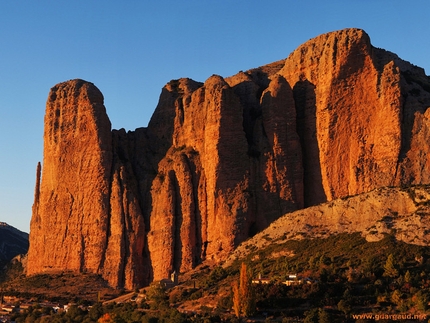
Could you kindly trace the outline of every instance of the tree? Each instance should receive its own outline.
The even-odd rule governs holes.
[[[428,299],[427,294],[422,291],[418,291],[413,297],[413,300],[416,306],[419,311],[424,312],[427,310]]]
[[[239,285],[237,281],[236,280],[233,284],[233,308],[234,312],[237,317],[240,317],[241,313],[241,299],[239,289]]]
[[[343,312],[344,312],[345,316],[348,316],[351,311],[351,306],[349,302],[350,301],[344,300],[340,300],[337,305],[338,309],[339,310]]]
[[[323,309],[319,309],[318,318],[318,323],[330,323],[332,322],[332,318],[330,314],[326,311]]]
[[[411,281],[411,275],[408,269],[407,272],[405,274],[404,279],[405,283],[410,283]]]
[[[72,306],[71,305],[66,314],[67,317],[76,322],[80,322],[82,321],[82,317],[86,314],[84,310],[83,310],[79,307],[75,305]]]
[[[207,288],[213,286],[223,279],[227,276],[227,271],[226,273],[225,269],[220,266],[215,268],[214,268],[209,275],[205,280],[203,283],[203,287]]]
[[[391,301],[398,306],[400,306],[402,303],[403,302],[402,297],[403,297],[402,293],[398,290],[397,289],[392,293],[391,297]]]
[[[367,276],[371,276],[372,274],[376,274],[380,269],[377,258],[376,256],[370,256],[369,259],[368,257],[364,263],[364,271],[366,275]]]
[[[150,285],[150,287],[147,292],[147,297],[150,302],[149,303],[151,309],[161,309],[168,308],[169,306],[168,297],[163,287],[158,283],[155,282]]]
[[[386,262],[384,266],[384,272],[383,276],[394,278],[398,277],[399,273],[395,266],[394,256],[391,253],[388,257]]]
[[[89,311],[89,316],[93,321],[97,321],[103,314],[103,307],[101,303],[97,303],[92,306],[92,307]]]
[[[319,310],[318,308],[314,308],[310,310],[306,312],[305,311],[305,316],[304,323],[318,323],[319,317]]]
[[[252,315],[255,311],[255,299],[253,290],[252,285],[252,281],[250,276],[248,273],[248,269],[246,264],[242,263],[240,275],[240,283],[239,287],[240,291],[240,295],[242,296],[242,312],[244,316],[248,316]]]
[[[114,321],[110,314],[108,313],[105,314],[99,318],[97,322],[100,323],[113,323]]]
[[[311,269],[315,269],[317,261],[317,259],[313,256],[312,255],[309,259],[308,264],[309,264],[309,268]]]
[[[253,289],[250,275],[248,273],[248,269],[246,264],[242,263],[240,274],[239,283],[235,282],[233,285],[233,309],[237,317],[244,316],[249,316],[254,314],[255,310],[255,294]]]

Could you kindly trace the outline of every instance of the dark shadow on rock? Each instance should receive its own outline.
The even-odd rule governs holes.
[[[297,82],[293,88],[297,119],[297,132],[300,138],[302,150],[304,175],[304,207],[320,204],[328,200],[323,188],[320,161],[320,154],[317,137],[316,118],[316,102],[315,85],[305,80]]]

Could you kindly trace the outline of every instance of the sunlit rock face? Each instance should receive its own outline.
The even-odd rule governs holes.
[[[279,73],[285,77],[293,89],[297,112],[297,123],[302,141],[304,155],[305,185],[305,204],[310,205],[335,198],[367,191],[379,186],[426,183],[430,180],[429,159],[423,158],[430,146],[423,144],[424,133],[428,133],[429,122],[427,109],[430,105],[429,80],[422,69],[401,60],[394,54],[371,46],[369,37],[364,31],[357,29],[347,29],[317,37],[302,45],[292,53]]]
[[[214,75],[202,84],[186,78],[169,82],[162,90],[158,105],[148,126],[134,131],[112,130],[103,102],[103,96],[93,84],[80,80],[64,82],[52,88],[48,98],[45,119],[43,167],[38,172],[30,236],[28,274],[56,271],[92,272],[101,274],[112,286],[130,288],[168,277],[173,271],[185,272],[204,262],[217,263],[226,258],[238,244],[266,227],[283,214],[337,198],[369,191],[377,187],[428,183],[430,179],[430,163],[428,158],[430,82],[423,70],[400,59],[393,53],[372,47],[368,35],[360,29],[346,29],[319,36],[303,44],[286,59],[225,78]]]

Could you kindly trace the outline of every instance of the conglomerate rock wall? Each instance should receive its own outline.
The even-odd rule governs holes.
[[[38,171],[31,227],[27,274],[55,271],[99,272],[112,286],[130,288],[168,277],[173,271],[184,272],[205,261],[217,263],[226,258],[239,243],[265,228],[283,214],[338,198],[369,191],[378,187],[430,183],[429,147],[430,117],[430,81],[422,69],[402,60],[392,53],[373,47],[367,34],[359,29],[346,29],[319,36],[303,44],[286,59],[225,78],[214,75],[203,83],[185,79],[171,81],[163,88],[158,105],[148,126],[134,131],[112,130],[103,102],[103,96],[93,84],[80,80],[73,80],[59,84],[52,88],[48,98],[45,119],[43,168]]]

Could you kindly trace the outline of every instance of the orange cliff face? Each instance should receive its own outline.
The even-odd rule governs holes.
[[[128,191],[132,183],[120,183],[126,172],[118,163],[110,123],[106,113],[101,92],[92,84],[81,80],[73,80],[53,87],[48,98],[45,119],[44,142],[44,157],[41,184],[38,177],[31,226],[31,248],[28,254],[30,265],[27,270],[28,274],[63,271],[97,272],[108,278],[113,286],[140,284],[141,278],[133,270],[127,271],[131,267],[143,270],[141,252],[144,242],[144,223],[137,199]]]
[[[204,84],[188,79],[172,80],[163,88],[158,105],[148,126],[127,133],[123,130],[112,130],[103,105],[103,96],[95,86],[82,80],[67,81],[51,89],[46,108],[42,180],[38,174],[31,226],[28,274],[67,270],[100,273],[112,286],[130,288],[168,277],[172,271],[184,272],[205,261],[216,263],[226,258],[238,244],[264,228],[285,213],[344,196],[365,192],[381,186],[430,183],[430,167],[428,159],[430,82],[423,70],[399,59],[396,55],[371,46],[369,37],[360,29],[347,29],[316,37],[301,46],[286,59],[226,78],[213,75]]]
[[[67,270],[96,270],[106,247],[95,240],[106,240],[108,221],[110,175],[112,160],[111,126],[103,105],[103,96],[93,85],[80,80],[76,80],[66,83],[60,84],[51,89],[48,99],[45,117],[44,142],[43,181],[38,185],[31,223],[31,241],[32,247],[29,253],[30,262],[29,273],[45,270],[63,268]]]
[[[289,56],[279,74],[283,75],[293,88],[298,118],[297,122],[302,140],[304,159],[304,169],[305,205],[312,205],[344,196],[365,192],[377,187],[428,183],[430,179],[430,162],[425,156],[430,146],[424,143],[424,137],[428,138],[429,121],[427,109],[430,105],[430,80],[422,69],[400,59],[394,54],[371,46],[369,36],[361,29],[346,29],[322,35],[303,44]],[[420,149],[418,142],[422,144]]]
[[[393,61],[382,62],[377,56],[379,51],[371,46],[369,37],[361,30],[352,29],[323,35],[301,46],[291,54],[280,73],[293,85],[299,117],[301,137],[306,143],[303,148],[306,160],[305,169],[305,198],[308,204],[315,204],[343,196],[356,194],[380,186],[395,184],[396,172],[401,143],[402,100],[400,81],[400,70]]]

